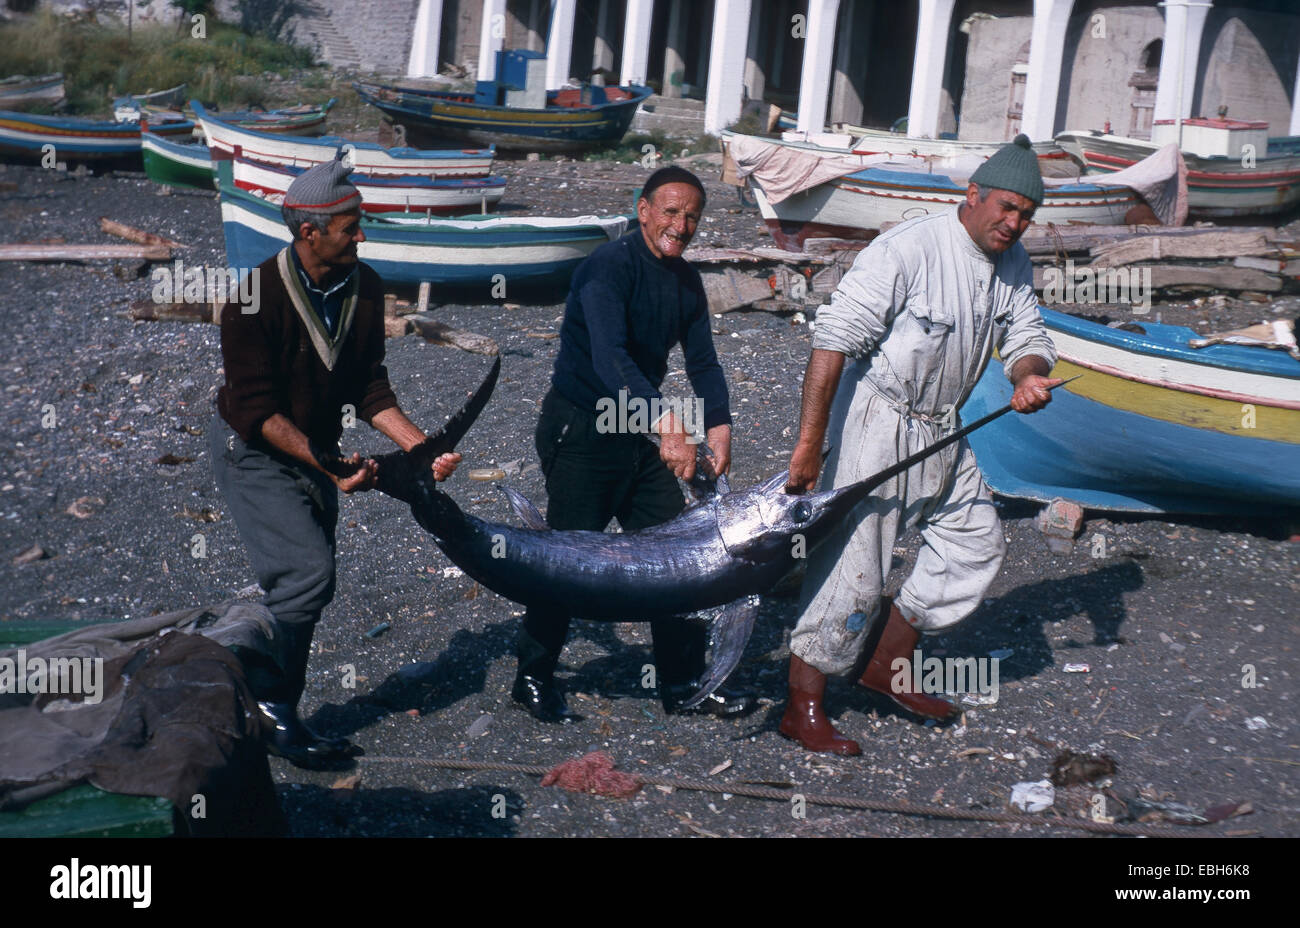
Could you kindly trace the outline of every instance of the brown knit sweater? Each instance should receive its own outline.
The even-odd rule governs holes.
[[[398,405],[384,365],[383,288],[378,274],[366,264],[359,264],[359,293],[353,321],[332,371],[325,366],[289,297],[274,256],[255,269],[260,275],[260,304],[257,312],[245,314],[238,303],[228,303],[221,312],[221,344],[226,380],[218,395],[218,412],[245,442],[260,440],[262,424],[276,412],[284,415],[317,445],[333,450],[341,437],[345,405],[353,405],[356,417],[368,423],[376,413]]]

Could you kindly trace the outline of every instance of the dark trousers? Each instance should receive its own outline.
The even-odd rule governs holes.
[[[215,480],[243,541],[261,587],[266,591],[263,602],[279,623],[315,623],[335,592],[335,533],[339,509],[337,489],[329,478],[313,469],[269,450],[245,444],[217,414],[209,426],[210,450]]]
[[[613,517],[624,531],[634,531],[668,521],[684,509],[684,499],[677,481],[659,457],[658,448],[644,435],[598,433],[596,412],[581,409],[551,390],[545,398],[534,437],[548,494],[547,523],[552,529],[603,531]],[[651,621],[657,678],[661,683],[684,683],[702,671],[706,636],[701,626],[678,618]],[[550,675],[568,634],[570,619],[566,612],[531,608],[526,612],[522,631],[538,645],[535,677]],[[527,649],[521,640],[521,672]]]

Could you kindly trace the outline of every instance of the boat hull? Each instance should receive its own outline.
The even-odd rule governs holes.
[[[1292,152],[1257,159],[1251,167],[1245,167],[1240,159],[1199,156],[1182,152],[1188,171],[1188,206],[1191,217],[1216,218],[1284,213],[1300,205],[1300,153]],[[1156,151],[1158,146],[1144,141],[1114,136],[1070,132],[1057,135],[1058,142],[1092,174],[1113,173],[1131,166]],[[1286,147],[1287,140],[1279,139],[1278,143]]]
[[[417,285],[426,282],[460,288],[493,288],[499,298],[499,286],[564,286],[579,263],[626,227],[626,220],[538,220],[487,218],[471,220],[434,220],[403,223],[362,220],[366,241],[358,245],[358,257],[375,269],[387,284]],[[220,186],[222,215],[229,266],[244,272],[270,257],[291,240],[278,206],[234,188],[230,162],[216,162]]]
[[[967,189],[941,174],[924,174],[871,168],[838,178],[772,204],[754,177],[749,178],[761,215],[779,246],[798,252],[807,238],[825,236],[869,240],[877,234],[883,225],[950,209],[964,201]],[[1129,188],[1081,184],[1048,188],[1045,200],[1035,214],[1034,222],[1062,224],[1079,223],[1110,225],[1123,223],[1126,213],[1140,202]]]
[[[460,139],[510,150],[558,152],[582,151],[618,143],[625,135],[640,104],[650,93],[649,88],[632,86],[620,89],[630,94],[627,99],[594,106],[549,106],[544,109],[481,105],[461,96],[449,93],[408,91],[377,85],[355,85],[364,101],[378,108],[392,121],[404,124],[411,140]]]
[[[1136,512],[1275,514],[1280,507],[1300,507],[1300,363],[1281,352],[1222,345],[1193,350],[1184,346],[1196,334],[1186,328],[1141,322],[1146,334],[1120,331],[1044,309],[1042,314],[1061,356],[1052,376],[1085,376],[1057,390],[1048,409],[1035,415],[1007,415],[969,437],[989,487],[1005,496],[1044,501],[1060,496],[1094,509]],[[996,362],[987,369],[961,412],[970,421],[1008,402],[1012,391]]]
[[[453,150],[420,150],[409,148],[385,148],[374,144],[354,142],[338,137],[302,138],[239,128],[212,116],[195,100],[192,105],[210,147],[231,156],[237,152],[258,161],[275,164],[307,167],[333,159],[341,150],[347,155],[356,171],[374,175],[393,176],[407,175],[429,177],[482,177],[490,174],[494,153],[492,149]]]
[[[141,151],[141,130],[138,124],[42,116],[0,110],[0,153],[26,158],[41,158],[52,144],[55,158],[61,161],[113,161],[138,159]],[[158,135],[189,136],[195,123],[185,120],[153,128]]]
[[[992,156],[1006,142],[994,142],[986,143],[953,139],[914,138],[903,134],[841,123],[831,126],[834,131],[851,135],[854,139],[852,150],[858,153],[881,153],[912,154],[945,158],[968,156],[972,155],[986,158]],[[1071,156],[1054,141],[1032,142],[1032,149],[1040,161],[1067,161]]]
[[[144,132],[141,138],[141,153],[146,175],[153,181],[173,186],[211,190],[215,186],[212,170],[212,162],[207,147],[198,143],[182,144]]]
[[[507,182],[505,177],[497,176],[478,178],[446,178],[442,179],[373,177],[354,173],[348,179],[362,193],[362,210],[368,213],[407,212],[436,215],[461,215],[474,212],[483,213],[497,204],[503,195]],[[233,172],[234,182],[240,189],[265,196],[284,195],[290,183],[306,169],[263,164],[244,158],[235,158]]]

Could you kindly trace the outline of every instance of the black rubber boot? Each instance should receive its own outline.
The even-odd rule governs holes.
[[[721,717],[739,716],[751,712],[756,703],[756,696],[751,692],[719,687],[700,704],[690,709],[684,709],[680,706],[699,690],[699,682],[704,672],[704,660],[708,634],[700,623],[682,617],[652,622],[652,635],[659,694],[667,714],[710,714]]]
[[[249,678],[262,713],[271,722],[272,730],[267,739],[267,751],[305,769],[339,769],[352,765],[352,758],[364,754],[363,750],[344,738],[326,738],[318,735],[304,724],[298,715],[297,707],[305,687],[306,670],[315,622],[277,623],[277,632],[281,637],[284,666],[282,676],[258,674]]]
[[[548,647],[538,640],[521,626],[518,634],[516,648],[518,668],[511,695],[513,700],[524,708],[538,721],[555,724],[569,724],[582,721],[584,717],[573,713],[568,707],[561,688],[554,679],[554,671],[559,659],[560,647]]]

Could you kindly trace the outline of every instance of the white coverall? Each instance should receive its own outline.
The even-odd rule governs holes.
[[[1039,314],[1029,257],[1019,242],[993,261],[973,243],[954,210],[908,221],[879,236],[861,253],[817,318],[812,347],[848,355],[831,410],[828,432],[830,451],[820,489],[836,488],[870,477],[961,426],[956,412],[974,387],[996,346],[1007,374],[1019,360],[1032,353],[1055,365],[1056,351]],[[963,439],[881,486],[809,558],[798,623],[791,637],[791,652],[824,673],[844,673],[854,665],[874,624],[896,537],[919,523],[924,543],[914,569],[894,600],[903,614],[922,632],[935,633],[964,619],[976,608],[998,572],[1006,548],[1001,525],[969,445]]]

